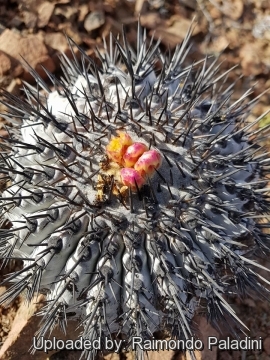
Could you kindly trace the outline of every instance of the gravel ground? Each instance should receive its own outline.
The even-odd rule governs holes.
[[[270,87],[270,0],[174,0],[170,1],[156,0],[107,0],[103,1],[65,0],[0,0],[0,86],[15,95],[21,96],[22,81],[32,82],[27,66],[21,64],[26,60],[41,76],[46,77],[41,65],[56,73],[60,71],[58,56],[60,52],[71,55],[65,34],[70,37],[90,55],[94,55],[96,46],[100,47],[110,32],[117,34],[125,24],[129,41],[134,44],[136,36],[136,24],[139,14],[141,23],[146,28],[149,35],[157,39],[161,38],[163,51],[173,48],[182,41],[195,16],[196,26],[192,38],[193,47],[189,57],[189,61],[201,59],[206,55],[217,56],[220,52],[221,72],[235,65],[240,65],[227,78],[228,85],[243,75],[236,85],[234,95],[235,99],[253,85],[254,91],[250,98],[254,98]],[[3,345],[0,351],[0,358],[7,359],[79,359],[78,352],[62,352],[50,355],[36,354],[33,358],[27,352],[38,323],[36,318],[31,319],[25,303],[20,298],[7,308],[0,307],[0,341]],[[219,351],[197,353],[197,359],[221,360],[270,359],[270,307],[268,302],[247,297],[241,301],[237,299],[231,299],[232,305],[240,317],[251,331],[246,334],[252,338],[263,337],[264,347],[262,352]],[[258,116],[270,108],[270,94],[266,92],[260,99],[253,111],[251,118]],[[186,354],[169,351],[160,353],[154,352],[148,354],[152,360],[164,358],[177,360],[189,358]],[[215,334],[221,338],[226,338],[226,331],[219,335],[203,318],[199,321],[199,328],[203,337]],[[7,268],[1,270],[0,279],[8,272],[18,269],[20,264],[12,261]],[[133,353],[105,355],[112,360],[132,358]],[[0,117],[0,136],[7,135],[4,118]],[[261,122],[261,126],[270,122],[269,114]],[[71,327],[66,336],[72,337],[76,335]],[[0,104],[0,113],[4,113],[5,107]],[[39,307],[32,303],[32,311]],[[4,187],[4,182],[0,179],[0,186]],[[269,273],[264,274],[269,280]],[[265,260],[265,266],[270,267]],[[4,290],[2,286],[0,293]]]

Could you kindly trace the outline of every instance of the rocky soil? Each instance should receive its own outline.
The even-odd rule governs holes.
[[[67,37],[71,38],[89,54],[94,56],[95,47],[102,47],[103,37],[107,37],[110,32],[114,34],[120,33],[124,23],[129,41],[134,44],[136,36],[136,24],[138,17],[150,36],[161,40],[163,50],[174,49],[177,44],[182,41],[195,16],[196,25],[192,38],[193,46],[189,57],[190,61],[201,59],[206,55],[216,57],[220,52],[221,71],[225,71],[233,66],[238,65],[236,69],[230,73],[227,80],[228,84],[239,79],[236,84],[234,98],[238,97],[253,85],[255,89],[249,99],[253,99],[270,87],[270,0],[102,0],[0,0],[0,87],[17,96],[22,96],[21,89],[24,81],[32,82],[29,65],[37,71],[42,77],[46,78],[42,65],[51,72],[60,72],[58,55],[62,52],[71,57],[71,52],[68,44]],[[56,354],[39,352],[32,356],[28,352],[34,334],[38,327],[39,318],[33,316],[42,302],[42,296],[38,296],[29,308],[21,297],[7,308],[0,306],[0,359],[20,360],[37,359],[43,360],[79,359],[79,353],[72,351],[61,351]],[[262,337],[264,346],[263,351],[204,351],[196,353],[197,359],[210,360],[265,360],[270,359],[270,308],[268,300],[259,301],[248,296],[242,301],[231,298],[232,306],[248,328],[247,335],[253,339]],[[211,327],[204,318],[197,318],[197,322],[202,340],[211,335],[226,339],[226,332],[221,333]],[[170,351],[148,353],[151,360],[169,359],[178,360],[190,358],[188,354]],[[262,95],[254,109],[251,118],[258,116],[270,108],[270,91]],[[109,360],[128,359],[134,358],[132,353],[103,355]],[[6,268],[1,270],[0,280],[3,280],[5,274],[20,267],[20,263],[12,262]],[[65,338],[76,338],[78,331],[74,331],[76,324],[70,324]],[[0,120],[0,136],[7,136],[5,117]],[[270,123],[270,116],[266,114],[259,126]],[[64,338],[57,328],[53,335]],[[0,113],[5,113],[5,106],[0,103]],[[270,279],[269,273],[261,274]],[[270,269],[270,264],[265,261],[265,265]],[[4,287],[0,287],[0,293],[4,291]],[[0,178],[0,187],[4,185]]]

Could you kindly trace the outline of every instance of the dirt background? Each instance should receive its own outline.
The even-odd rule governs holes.
[[[33,82],[26,65],[22,65],[22,58],[38,72],[42,77],[46,78],[42,65],[50,71],[59,73],[59,52],[72,56],[64,33],[70,37],[90,55],[94,56],[96,46],[102,47],[103,40],[111,31],[114,35],[122,31],[122,23],[126,28],[129,41],[135,44],[138,15],[149,36],[160,39],[163,50],[174,49],[176,45],[182,41],[194,17],[197,24],[192,37],[193,46],[189,57],[190,61],[201,59],[206,55],[217,56],[220,52],[221,72],[235,65],[240,65],[228,75],[227,83],[230,84],[243,75],[236,83],[234,97],[237,98],[253,85],[255,90],[248,98],[253,99],[270,87],[270,0],[135,0],[107,0],[103,1],[69,0],[48,1],[44,0],[0,0],[0,86],[14,95],[22,96],[21,88],[24,81]],[[42,359],[58,360],[63,359],[79,359],[79,353],[61,351],[54,354],[46,354],[39,352],[32,356],[28,352],[34,334],[38,327],[39,318],[32,316],[39,307],[43,299],[40,295],[29,307],[20,297],[7,308],[0,307],[0,358],[13,360]],[[238,299],[229,299],[237,314],[249,329],[246,334],[253,339],[263,337],[263,351],[204,351],[196,353],[197,359],[217,360],[265,360],[270,359],[270,307],[268,301],[260,301],[248,297],[242,301]],[[196,320],[203,340],[210,335],[226,339],[226,332],[220,333],[215,330],[201,317]],[[150,360],[189,359],[189,355],[177,352],[149,352]],[[251,119],[259,116],[270,108],[270,94],[266,92],[260,98],[252,112]],[[110,354],[104,356],[109,360],[130,359],[135,355],[130,353]],[[12,261],[0,274],[0,282],[5,274],[17,268],[21,265]],[[74,330],[77,324],[70,324],[65,338],[75,338],[79,334]],[[6,136],[5,120],[2,116],[0,123],[0,136]],[[259,126],[270,123],[270,115],[265,115]],[[269,280],[269,273],[263,270],[259,272]],[[53,334],[59,338],[63,337],[57,329]],[[0,103],[0,112],[5,113],[5,106]],[[4,292],[4,287],[0,287],[0,293]],[[268,262],[264,261],[265,266],[270,267]]]

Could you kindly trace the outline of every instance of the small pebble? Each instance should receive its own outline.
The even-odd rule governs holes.
[[[86,31],[90,32],[93,30],[97,29],[102,26],[105,22],[105,17],[103,12],[101,11],[93,11],[86,16],[84,23],[84,27],[86,30]]]

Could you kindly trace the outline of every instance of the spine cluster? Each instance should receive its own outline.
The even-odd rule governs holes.
[[[37,337],[48,336],[57,323],[64,330],[71,318],[79,321],[84,340],[111,338],[120,335],[125,338],[127,349],[134,336],[147,340],[154,337],[156,331],[165,330],[172,338],[188,340],[195,334],[191,322],[196,312],[203,312],[215,327],[225,320],[229,328],[233,323],[244,326],[225,298],[229,295],[246,296],[251,293],[269,295],[262,282],[268,281],[256,273],[259,263],[251,259],[254,254],[269,254],[269,236],[265,231],[270,225],[264,219],[269,211],[269,179],[270,159],[259,140],[269,135],[269,127],[254,130],[261,117],[251,124],[247,120],[250,109],[257,99],[247,102],[250,90],[235,102],[231,100],[234,84],[225,87],[227,72],[220,75],[217,60],[210,62],[207,58],[194,64],[184,66],[188,53],[190,32],[171,57],[166,57],[152,40],[148,41],[145,32],[138,26],[137,52],[130,47],[124,31],[122,41],[110,38],[110,46],[99,54],[101,68],[80,49],[82,62],[62,57],[63,77],[59,79],[47,71],[53,90],[33,71],[38,88],[25,84],[25,100],[4,92],[9,113],[5,116],[15,125],[10,130],[10,137],[0,144],[2,151],[0,169],[8,181],[0,199],[2,222],[0,254],[4,264],[14,257],[23,259],[23,268],[7,277],[2,284],[10,284],[0,299],[6,305],[22,293],[31,301],[37,291],[46,294],[47,302],[41,311],[42,321]],[[93,359],[95,351],[84,351],[86,359]],[[137,356],[142,359],[144,352],[138,349]]]

